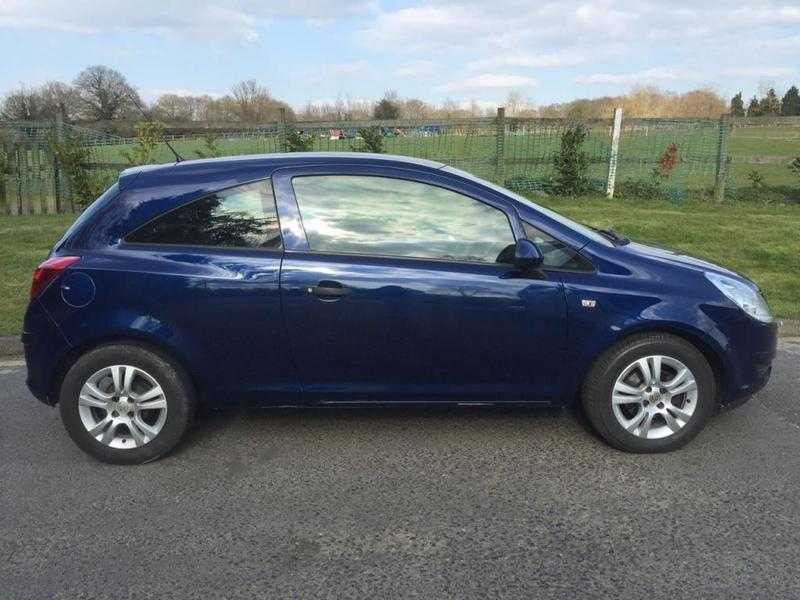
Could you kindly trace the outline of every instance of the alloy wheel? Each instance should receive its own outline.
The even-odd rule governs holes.
[[[674,435],[683,429],[691,419],[696,409],[698,397],[698,389],[695,376],[687,366],[676,358],[660,355],[651,355],[639,359],[628,365],[617,378],[613,387],[611,399],[613,412],[619,424],[628,432],[638,437],[646,439],[660,439]]]
[[[167,399],[161,386],[154,377],[142,369],[129,365],[112,365],[99,370],[89,377],[81,388],[78,405],[80,419],[88,434],[102,444],[117,449],[130,449],[143,446],[156,438],[163,428],[167,417]]]

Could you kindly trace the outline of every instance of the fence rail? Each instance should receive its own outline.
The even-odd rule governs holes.
[[[188,159],[210,154],[218,156],[283,152],[289,149],[287,134],[294,131],[306,136],[313,151],[361,151],[367,149],[359,131],[367,127],[379,130],[383,152],[438,160],[515,189],[548,189],[555,174],[553,166],[563,132],[575,123],[562,119],[507,117],[501,108],[495,117],[442,120],[412,120],[359,122],[269,123],[246,128],[215,126],[213,130],[167,136],[170,142],[183,157]],[[589,132],[582,150],[587,154],[589,176],[599,190],[613,195],[622,183],[650,178],[670,145],[676,147],[677,163],[669,183],[675,187],[715,189],[719,198],[724,192],[728,169],[728,140],[731,130],[743,120],[625,118],[621,117],[583,122]],[[0,214],[28,214],[75,211],[75,200],[52,150],[51,141],[68,133],[88,149],[91,157],[87,166],[96,175],[113,180],[123,168],[130,166],[129,154],[137,140],[61,123],[0,121]],[[175,159],[163,144],[154,151],[148,162],[167,163]]]

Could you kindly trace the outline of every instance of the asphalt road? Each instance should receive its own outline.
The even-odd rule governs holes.
[[[747,406],[719,415],[689,447],[669,455],[639,456],[614,452],[586,431],[570,412],[560,411],[469,409],[283,410],[203,418],[178,452],[143,468],[100,465],[76,449],[63,431],[56,411],[36,402],[24,388],[24,366],[0,366],[0,598],[350,598],[726,598],[800,599],[800,368],[800,341],[783,341],[772,384]]]

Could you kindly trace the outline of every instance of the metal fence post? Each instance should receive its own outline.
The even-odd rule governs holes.
[[[614,112],[614,119],[613,124],[611,146],[609,158],[606,194],[608,198],[613,198],[614,193],[619,151],[619,144],[622,119],[622,107],[617,107]]]
[[[723,113],[719,120],[719,127],[717,151],[714,195],[716,203],[724,201],[728,159],[727,155],[729,128],[729,115]]]
[[[281,120],[279,126],[279,141],[280,151],[284,153],[288,151],[287,146],[286,123],[286,111],[284,107],[280,107],[280,114]]]
[[[505,107],[498,107],[495,124],[496,130],[496,143],[495,166],[495,182],[502,185],[504,181],[505,163]]]

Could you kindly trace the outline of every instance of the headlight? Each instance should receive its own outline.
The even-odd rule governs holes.
[[[705,273],[706,278],[726,296],[731,300],[750,316],[762,322],[771,322],[773,318],[765,301],[757,290],[743,282],[720,274],[709,272]]]

